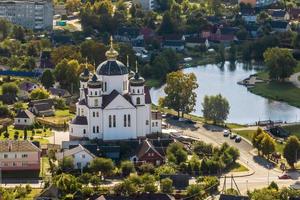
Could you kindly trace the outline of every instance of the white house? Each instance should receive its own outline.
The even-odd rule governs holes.
[[[14,124],[16,126],[22,127],[26,126],[30,126],[33,125],[35,121],[35,117],[33,113],[32,113],[28,110],[20,110],[19,112],[18,110],[16,117],[15,115]]]
[[[58,161],[63,160],[63,159],[68,157],[72,157],[74,162],[74,168],[77,169],[82,169],[85,167],[87,167],[96,156],[89,151],[81,145],[79,144],[78,146],[69,150],[67,150],[63,152],[56,153],[56,157]]]
[[[161,132],[161,126],[156,127],[154,131],[151,126],[152,121],[151,106],[151,99],[148,88],[144,86],[145,81],[138,73],[136,68],[136,73],[129,73],[128,69],[124,64],[117,60],[118,52],[113,49],[112,39],[111,42],[111,47],[106,53],[107,60],[102,63],[98,66],[95,74],[90,74],[87,67],[80,76],[80,96],[79,101],[76,105],[76,116],[70,124],[70,139],[75,140],[85,138],[93,139],[114,140],[134,139],[143,137],[154,132]]]

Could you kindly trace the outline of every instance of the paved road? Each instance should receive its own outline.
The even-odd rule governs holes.
[[[300,82],[298,78],[300,76],[300,72],[293,74],[289,79],[289,81],[293,83],[296,87],[300,88]]]
[[[243,140],[239,143],[235,143],[234,140],[230,140],[229,137],[223,137],[223,132],[211,132],[206,129],[201,125],[197,125],[194,127],[180,126],[182,127],[171,125],[171,128],[181,131],[183,135],[189,136],[203,141],[209,143],[216,145],[220,145],[225,142],[229,144],[238,148],[240,152],[240,161],[244,163],[247,167],[255,171],[254,175],[243,177],[236,177],[235,180],[238,185],[241,192],[245,194],[248,189],[259,188],[266,187],[271,181],[275,181],[280,186],[288,186],[294,183],[299,177],[299,173],[289,174],[295,179],[291,180],[279,180],[277,177],[283,173],[276,169],[272,169],[271,164],[264,159],[253,155],[253,149],[251,145]],[[226,188],[230,188],[231,182],[228,180],[226,184]],[[221,178],[221,185],[223,185],[225,179]],[[226,174],[229,176],[231,174]]]

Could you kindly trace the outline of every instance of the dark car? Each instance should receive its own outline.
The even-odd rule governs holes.
[[[277,177],[280,179],[291,179],[291,177],[289,175],[285,174],[282,175]]]
[[[242,137],[238,136],[235,138],[235,142],[239,143],[240,141],[241,143],[241,138]]]

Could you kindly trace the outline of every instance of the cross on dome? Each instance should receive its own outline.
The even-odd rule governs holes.
[[[110,40],[110,49],[108,51],[107,50],[105,54],[108,60],[116,60],[116,58],[117,58],[119,54],[118,53],[113,47],[113,38],[111,35]]]

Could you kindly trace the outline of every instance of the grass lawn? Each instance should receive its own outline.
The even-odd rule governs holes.
[[[68,109],[64,109],[66,110],[56,110],[55,112],[55,116],[47,117],[41,117],[37,118],[40,123],[52,126],[61,126],[61,127],[66,123],[72,119],[75,115],[72,113],[70,113]]]
[[[46,129],[45,133],[44,131],[41,127],[41,129],[34,129],[34,133],[35,131],[34,135],[31,130],[27,130],[27,138],[29,141],[31,137],[33,137],[33,141],[38,141],[42,144],[46,144],[50,142],[46,139],[43,137],[49,137],[53,135],[53,132],[48,129]],[[8,129],[9,137],[7,138],[4,137],[4,133],[3,132],[0,136],[0,140],[4,140],[9,139],[14,140],[15,131],[16,132],[20,133],[19,134],[18,140],[23,140],[24,138],[24,130],[15,129],[12,125],[8,127]]]
[[[235,163],[235,164],[231,166],[228,170],[230,172],[244,172],[249,171],[249,169],[245,167],[246,166],[239,164],[241,163]]]
[[[40,173],[39,177],[40,176],[41,177],[45,177],[47,172],[49,171],[50,166],[49,162],[49,158],[47,157],[41,157],[41,165],[40,170],[41,168]]]
[[[275,82],[272,82],[268,83],[262,83],[256,84],[256,86],[252,88],[249,89],[252,93],[271,99],[279,101],[283,101],[293,106],[300,107],[300,88],[295,87],[292,83]]]

